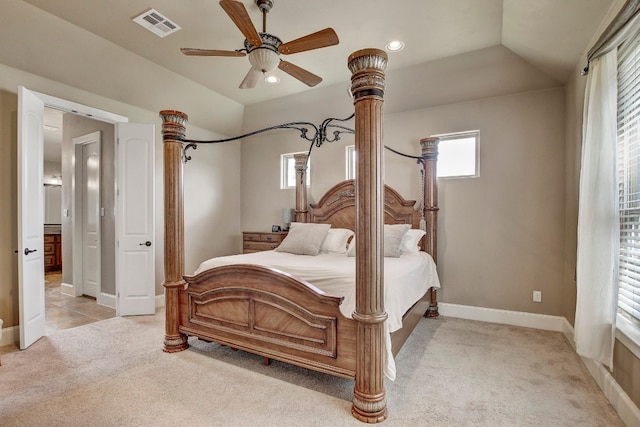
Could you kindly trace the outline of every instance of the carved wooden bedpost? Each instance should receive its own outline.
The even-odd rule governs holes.
[[[177,352],[188,348],[187,336],[179,332],[178,290],[186,285],[183,279],[184,269],[184,221],[183,198],[183,142],[185,138],[185,126],[189,116],[181,112],[170,110],[164,110],[159,113],[163,121],[162,129],[164,152],[164,194],[165,216],[165,253],[164,258],[165,280],[162,284],[165,288],[165,302],[166,314],[164,352]]]
[[[352,318],[357,321],[356,340],[356,378],[352,409],[353,416],[362,422],[375,423],[385,420],[388,414],[383,375],[384,335],[384,322],[388,317],[384,309],[383,256],[384,193],[383,172],[382,112],[387,56],[385,52],[377,49],[365,49],[352,53],[348,60],[348,67],[352,73],[351,91],[354,97],[355,115],[355,144],[358,162],[355,185],[356,195],[356,308]]]
[[[428,137],[420,141],[425,170],[424,201],[424,215],[426,219],[427,229],[427,237],[425,250],[429,253],[437,265],[437,223],[439,207],[438,208],[437,179],[437,162],[439,138],[435,137]],[[436,289],[430,288],[430,304],[425,316],[431,318],[435,318],[439,317],[437,301]]]
[[[306,183],[307,180],[306,175],[308,160],[308,153],[299,153],[294,154],[296,175],[296,196],[295,219],[296,222],[308,222],[308,217],[307,188]]]

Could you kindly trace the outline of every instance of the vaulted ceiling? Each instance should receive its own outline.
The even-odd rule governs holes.
[[[502,45],[561,84],[568,80],[602,20],[616,0],[336,0],[314,1],[290,0],[273,0],[274,6],[267,18],[267,29],[285,42],[331,26],[340,38],[340,45],[289,55],[285,59],[322,77],[321,86],[349,81],[350,75],[346,67],[346,59],[350,53],[365,47],[383,48],[391,39],[401,39],[406,44],[402,52],[390,53],[388,72],[439,59],[498,45]],[[242,104],[248,105],[309,90],[307,86],[279,70],[274,71],[282,79],[276,86],[260,82],[256,88],[244,90],[237,88],[250,67],[247,58],[217,57],[189,57],[180,53],[180,47],[234,50],[243,48],[244,37],[215,0],[109,0],[23,0],[37,7]],[[131,20],[151,7],[179,25],[182,29],[162,39]],[[262,16],[254,0],[242,0],[256,28],[262,31]]]

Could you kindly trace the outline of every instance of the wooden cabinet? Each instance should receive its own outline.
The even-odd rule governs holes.
[[[61,237],[61,235],[57,234],[44,234],[44,261],[45,271],[57,271],[61,270],[62,264]]]
[[[275,249],[280,244],[287,234],[286,232],[243,232],[243,253],[250,253]]]

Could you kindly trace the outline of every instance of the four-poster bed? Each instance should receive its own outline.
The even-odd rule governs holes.
[[[331,228],[347,228],[355,231],[355,309],[349,319],[340,312],[342,297],[327,295],[307,282],[274,268],[250,264],[225,265],[202,271],[193,276],[184,276],[184,256],[182,176],[186,115],[176,111],[162,111],[165,161],[165,277],[166,317],[165,352],[181,351],[188,347],[187,336],[194,336],[333,375],[355,379],[352,414],[363,422],[380,422],[388,416],[383,381],[383,363],[385,347],[384,325],[387,315],[383,298],[384,257],[382,252],[383,224],[408,224],[417,229],[426,220],[426,235],[419,246],[436,260],[437,197],[436,176],[437,138],[428,138],[421,141],[422,155],[419,161],[423,168],[423,206],[420,212],[414,209],[415,201],[405,200],[398,192],[382,184],[382,110],[386,53],[375,49],[366,49],[350,55],[348,64],[351,71],[356,120],[355,133],[358,162],[357,179],[337,184],[308,210],[305,180],[307,155],[296,155],[296,223],[331,224]],[[422,316],[438,317],[435,290],[432,286],[402,317],[402,328],[392,334],[392,351],[396,354]]]

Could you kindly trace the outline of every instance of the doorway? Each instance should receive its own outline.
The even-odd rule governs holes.
[[[44,258],[42,220],[44,209],[42,185],[43,118],[45,105],[60,110],[74,113],[67,116],[71,119],[94,119],[117,130],[117,151],[115,147],[116,135],[111,138],[105,136],[104,140],[113,141],[113,158],[109,161],[102,154],[102,164],[114,165],[112,179],[102,178],[102,182],[112,182],[114,193],[112,208],[102,205],[100,214],[108,213],[114,224],[113,234],[104,229],[103,236],[113,238],[113,251],[102,251],[101,269],[104,274],[105,254],[110,254],[114,264],[112,289],[106,290],[107,282],[102,274],[101,290],[98,296],[109,298],[118,315],[153,314],[155,310],[154,254],[155,250],[154,201],[154,126],[150,124],[130,124],[125,117],[33,91],[20,85],[18,95],[18,276],[20,348],[25,349],[46,334],[44,294]],[[82,209],[71,203],[70,191],[76,191],[73,155],[63,156],[63,180],[71,180],[71,187],[63,193],[62,239],[70,241],[75,250],[81,246],[78,234],[74,232],[71,240],[64,234]],[[65,282],[69,268],[64,268],[62,291],[74,296],[82,295],[80,286]],[[63,246],[63,259],[74,260],[71,256],[65,257],[69,244]],[[65,204],[65,192],[69,198]],[[73,271],[79,267],[74,263]]]
[[[74,286],[79,287],[74,294],[89,296],[97,299],[102,293],[101,278],[102,263],[101,250],[101,221],[110,219],[100,215],[102,203],[101,198],[101,132],[97,131],[73,139],[73,146],[75,154],[74,171],[76,185],[72,196],[75,214],[71,231],[74,236],[73,262],[74,266],[73,279]],[[108,258],[108,251],[105,251],[105,259]],[[112,251],[116,248],[106,248]],[[102,304],[106,301],[97,301]]]
[[[116,309],[99,300],[101,284],[100,228],[101,219],[100,215],[101,131],[93,132],[76,138],[72,138],[88,129],[105,127],[102,123],[86,118],[74,119],[64,116],[74,114],[45,106],[44,117],[44,162],[43,181],[45,185],[45,224],[44,228],[45,272],[45,305],[46,333],[50,334],[58,330],[75,327],[114,317]],[[62,209],[62,195],[66,198],[79,196],[80,200],[74,201],[78,215],[71,215],[76,209]],[[71,248],[77,232],[83,247],[78,251],[68,251],[63,256],[63,248]],[[67,164],[63,181],[63,157],[67,159],[71,156],[74,167],[71,180]],[[74,278],[74,265],[81,265],[80,277]],[[80,191],[73,192],[74,182]],[[79,286],[76,293],[73,284]]]

